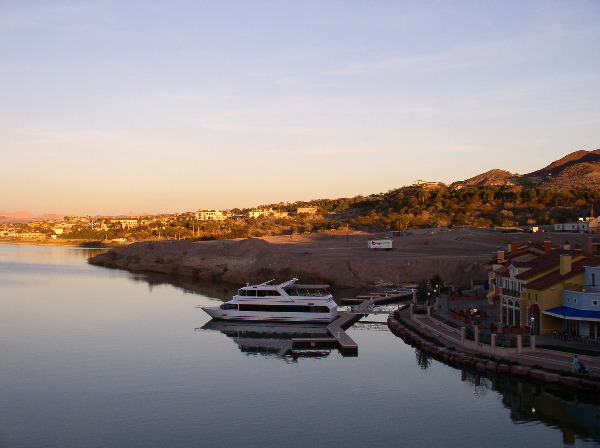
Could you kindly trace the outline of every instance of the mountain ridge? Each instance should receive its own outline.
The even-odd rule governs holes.
[[[600,189],[600,148],[592,151],[580,150],[570,153],[543,168],[524,175],[514,174],[504,170],[494,169],[462,181],[458,181],[451,184],[452,187],[511,186],[525,188],[540,188],[565,190],[576,189]]]
[[[465,180],[453,182],[450,187],[457,188],[468,187],[507,186],[515,188],[539,188],[563,190],[581,189],[588,190],[600,190],[600,149],[590,151],[582,150],[574,151],[559,159],[552,162],[543,168],[524,175],[515,174],[505,170],[493,169]],[[34,215],[24,210],[12,213],[0,210],[0,222],[29,222],[35,220],[59,220],[64,218],[65,214],[56,214],[46,213],[42,215]],[[131,212],[119,216],[126,217],[139,215]],[[150,215],[146,213],[139,216],[145,216]]]

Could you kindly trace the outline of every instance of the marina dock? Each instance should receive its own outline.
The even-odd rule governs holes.
[[[354,323],[363,317],[376,312],[376,305],[394,302],[404,299],[412,298],[414,292],[410,291],[403,292],[376,294],[365,296],[360,296],[354,299],[342,299],[340,304],[346,304],[353,305],[346,312],[340,313],[337,319],[330,323],[327,327],[327,331],[330,337],[312,338],[296,338],[292,339],[292,349],[328,349],[337,348],[343,356],[358,356],[358,344],[346,333],[345,329],[349,328]],[[392,311],[387,309],[383,312],[388,313]]]

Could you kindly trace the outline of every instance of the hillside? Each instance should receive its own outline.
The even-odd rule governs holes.
[[[473,187],[494,186],[502,186],[511,184],[511,180],[515,175],[507,171],[497,169],[496,168],[463,181],[453,183],[452,186],[469,186]]]
[[[428,194],[428,190],[415,187],[402,187],[384,194],[376,194],[351,198],[321,199],[284,205],[278,204],[265,205],[260,207],[294,213],[298,206],[317,206],[323,215],[338,222],[348,223],[361,227],[379,220],[381,229],[403,230],[410,227],[436,226],[456,224],[480,227],[533,224],[548,224],[586,216],[587,210],[598,198],[600,187],[600,149],[591,151],[582,150],[573,152],[543,168],[524,175],[517,175],[505,170],[493,169],[465,180],[452,183],[449,188],[439,186],[436,193]],[[0,211],[0,223],[23,223],[39,220],[61,219],[63,215],[48,215],[36,216],[24,211],[13,213]],[[471,193],[479,196],[480,202],[487,206],[473,209],[473,200],[466,199],[466,193],[454,193],[453,191],[470,188],[483,190],[492,188],[501,191]],[[507,212],[525,217],[531,222],[503,218],[497,214],[502,213],[508,218]],[[366,222],[364,216],[372,211],[378,212],[379,216],[374,216]],[[476,210],[485,220],[477,221]],[[546,193],[525,191],[545,189]],[[517,204],[522,210],[509,210]],[[228,237],[250,236],[245,234],[236,234]],[[561,213],[566,209],[573,209],[569,214]],[[399,212],[405,216],[392,217]],[[415,197],[416,203],[410,201],[411,196]],[[136,216],[131,211],[127,216]],[[307,228],[295,230],[311,231]],[[531,205],[528,209],[527,202]]]
[[[196,242],[184,241],[142,242],[101,253],[88,260],[92,264],[141,272],[172,274],[191,279],[217,280],[235,284],[266,281],[275,278],[280,282],[296,276],[305,282],[325,283],[341,287],[362,288],[374,283],[378,284],[419,281],[438,274],[447,281],[459,285],[469,285],[472,281],[480,283],[488,279],[484,263],[497,253],[498,248],[507,248],[510,241],[542,243],[549,238],[554,245],[561,245],[567,240],[574,246],[586,247],[589,235],[549,233],[506,234],[488,229],[422,229],[403,236],[392,237],[394,251],[377,251],[367,248],[367,241],[384,236],[380,234],[353,232],[349,235],[343,231],[318,233],[307,235],[274,236],[261,238]]]
[[[525,188],[541,188],[561,190],[582,189],[591,190],[600,189],[600,149],[592,151],[581,150],[573,152],[541,169],[521,176],[514,175],[507,171],[495,169],[462,181],[454,182],[452,187],[476,187],[510,185]]]

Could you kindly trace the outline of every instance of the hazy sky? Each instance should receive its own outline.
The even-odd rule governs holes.
[[[250,207],[274,202],[344,197],[383,192],[414,183],[418,179],[450,183],[496,168],[522,174],[534,171],[575,150],[600,149],[600,0],[438,1],[232,1],[136,1],[0,0],[0,211],[27,210],[32,213],[101,214],[181,212],[207,208]]]

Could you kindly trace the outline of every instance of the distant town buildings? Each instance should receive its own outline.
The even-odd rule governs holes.
[[[225,220],[233,214],[229,212],[225,212],[217,210],[200,210],[195,213],[196,220],[207,221],[221,221]]]
[[[304,207],[298,207],[297,210],[297,214],[306,214],[313,215],[317,213],[318,209],[318,207],[314,206],[308,206]]]
[[[289,216],[289,213],[284,211],[276,211],[272,209],[253,209],[248,212],[248,218],[257,218],[263,216],[268,216],[276,218],[284,218]]]
[[[132,228],[138,226],[138,219],[111,219],[110,222],[113,225],[119,225],[124,229]]]

